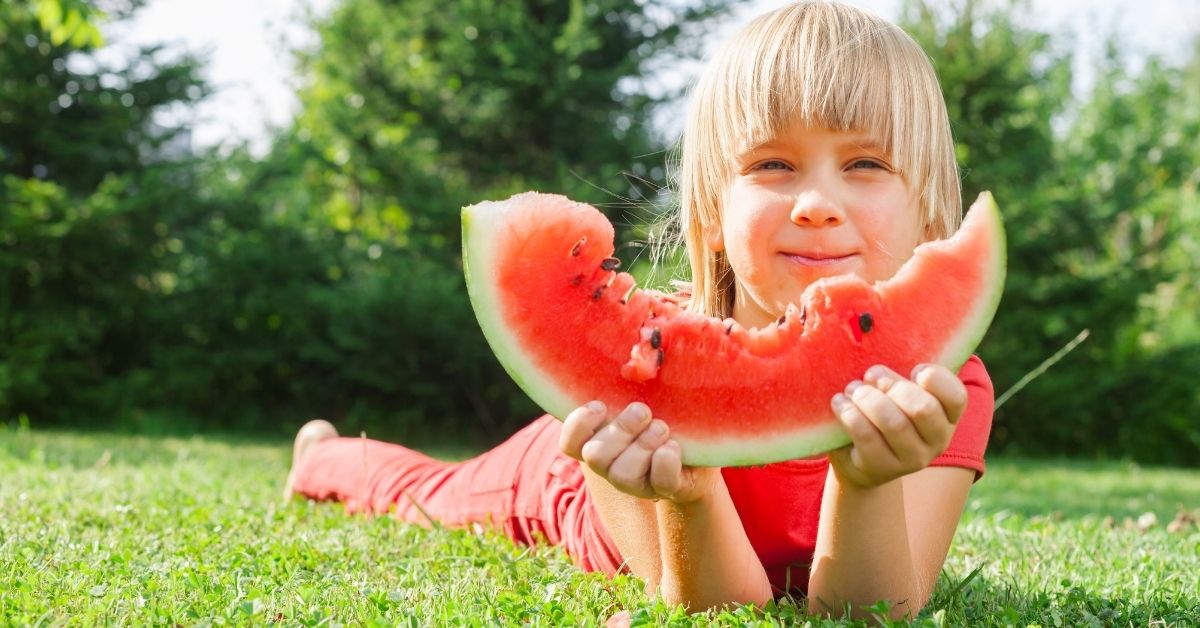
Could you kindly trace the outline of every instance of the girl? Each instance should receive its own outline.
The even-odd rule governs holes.
[[[496,526],[519,542],[533,542],[537,534],[560,546],[584,569],[633,572],[667,600],[697,610],[743,603],[762,604],[777,594],[805,592],[812,612],[861,615],[867,606],[886,599],[897,616],[914,615],[927,602],[951,542],[971,485],[981,474],[993,403],[991,383],[980,361],[973,357],[956,375],[937,365],[921,365],[908,374],[874,366],[829,402],[853,440],[851,445],[822,457],[749,468],[685,468],[669,428],[642,403],[610,409],[595,401],[570,413],[562,423],[544,416],[495,449],[462,464],[442,463],[400,446],[362,439],[338,438],[331,424],[313,420],[298,432],[287,490],[316,499],[339,499],[352,511],[387,512],[419,524],[428,516],[452,526]],[[679,218],[692,269],[691,309],[751,327],[774,322],[810,283],[822,277],[853,272],[870,281],[890,278],[920,242],[954,232],[962,207],[952,139],[940,88],[925,53],[896,26],[863,11],[835,4],[802,2],[762,16],[743,29],[713,60],[692,91],[679,167]]]

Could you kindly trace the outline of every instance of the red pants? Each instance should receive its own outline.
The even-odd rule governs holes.
[[[518,542],[532,545],[539,537],[553,545],[561,546],[581,569],[613,574],[622,569],[621,557],[594,508],[578,463],[558,450],[559,420],[544,415],[492,450],[464,462],[448,464],[399,445],[362,438],[342,437],[316,443],[294,472],[293,490],[312,499],[342,501],[348,512],[385,513],[394,509],[394,515],[405,522],[428,525],[428,517],[450,527],[491,526]]]

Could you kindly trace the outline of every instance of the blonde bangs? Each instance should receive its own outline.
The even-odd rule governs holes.
[[[734,39],[724,57],[727,62],[716,65],[706,85],[712,90],[705,95],[712,104],[716,156],[725,159],[780,135],[792,124],[801,123],[843,131],[854,129],[874,134],[890,150],[891,135],[889,90],[879,66],[871,63],[875,56],[873,43],[861,37],[848,41],[839,41],[841,33],[813,19],[801,22],[800,28],[792,28],[788,13],[805,7],[793,7],[760,18],[745,30],[758,34]],[[836,14],[819,17],[836,18]]]
[[[692,308],[711,316],[728,316],[732,310],[734,283],[725,257],[708,249],[703,233],[719,223],[724,192],[732,175],[734,156],[783,133],[793,123],[868,134],[882,145],[917,197],[928,239],[946,237],[956,229],[961,215],[959,180],[943,97],[929,58],[907,34],[886,20],[856,8],[821,2],[803,2],[763,15],[742,29],[717,55],[693,88],[679,159],[680,234],[686,243],[692,266]]]

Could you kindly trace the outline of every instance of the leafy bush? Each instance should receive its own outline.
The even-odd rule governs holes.
[[[25,413],[39,423],[113,423],[137,430],[287,430],[313,414],[333,419],[348,430],[410,440],[437,433],[497,440],[538,412],[497,364],[479,332],[463,288],[458,251],[460,205],[527,189],[560,192],[605,207],[626,235],[645,235],[639,213],[666,183],[665,145],[648,122],[673,93],[658,93],[647,79],[663,60],[695,54],[707,17],[727,7],[722,0],[669,9],[631,0],[576,3],[409,0],[401,11],[381,0],[346,0],[315,24],[321,43],[302,54],[301,112],[262,159],[242,151],[195,156],[178,143],[187,127],[163,125],[161,111],[195,102],[207,93],[194,60],[141,50],[126,67],[103,67],[90,55],[97,38],[65,36],[63,23],[38,19],[33,9],[55,1],[0,3],[0,421]],[[1200,47],[1179,67],[1151,58],[1135,74],[1114,44],[1096,63],[1097,86],[1081,99],[1071,92],[1070,53],[1004,5],[968,1],[952,11],[912,0],[901,21],[931,55],[945,89],[968,197],[993,189],[1005,213],[1009,236],[1009,279],[998,316],[980,350],[1001,393],[1085,327],[1091,338],[999,409],[992,451],[1127,457],[1149,462],[1200,461],[1199,400],[1190,379],[1200,341],[1200,196]],[[119,19],[141,5],[121,0],[110,3]]]

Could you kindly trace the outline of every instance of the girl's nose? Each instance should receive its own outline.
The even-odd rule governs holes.
[[[808,190],[798,196],[791,210],[790,218],[793,223],[802,226],[838,226],[844,221],[844,214],[839,204],[828,195],[816,190]]]

